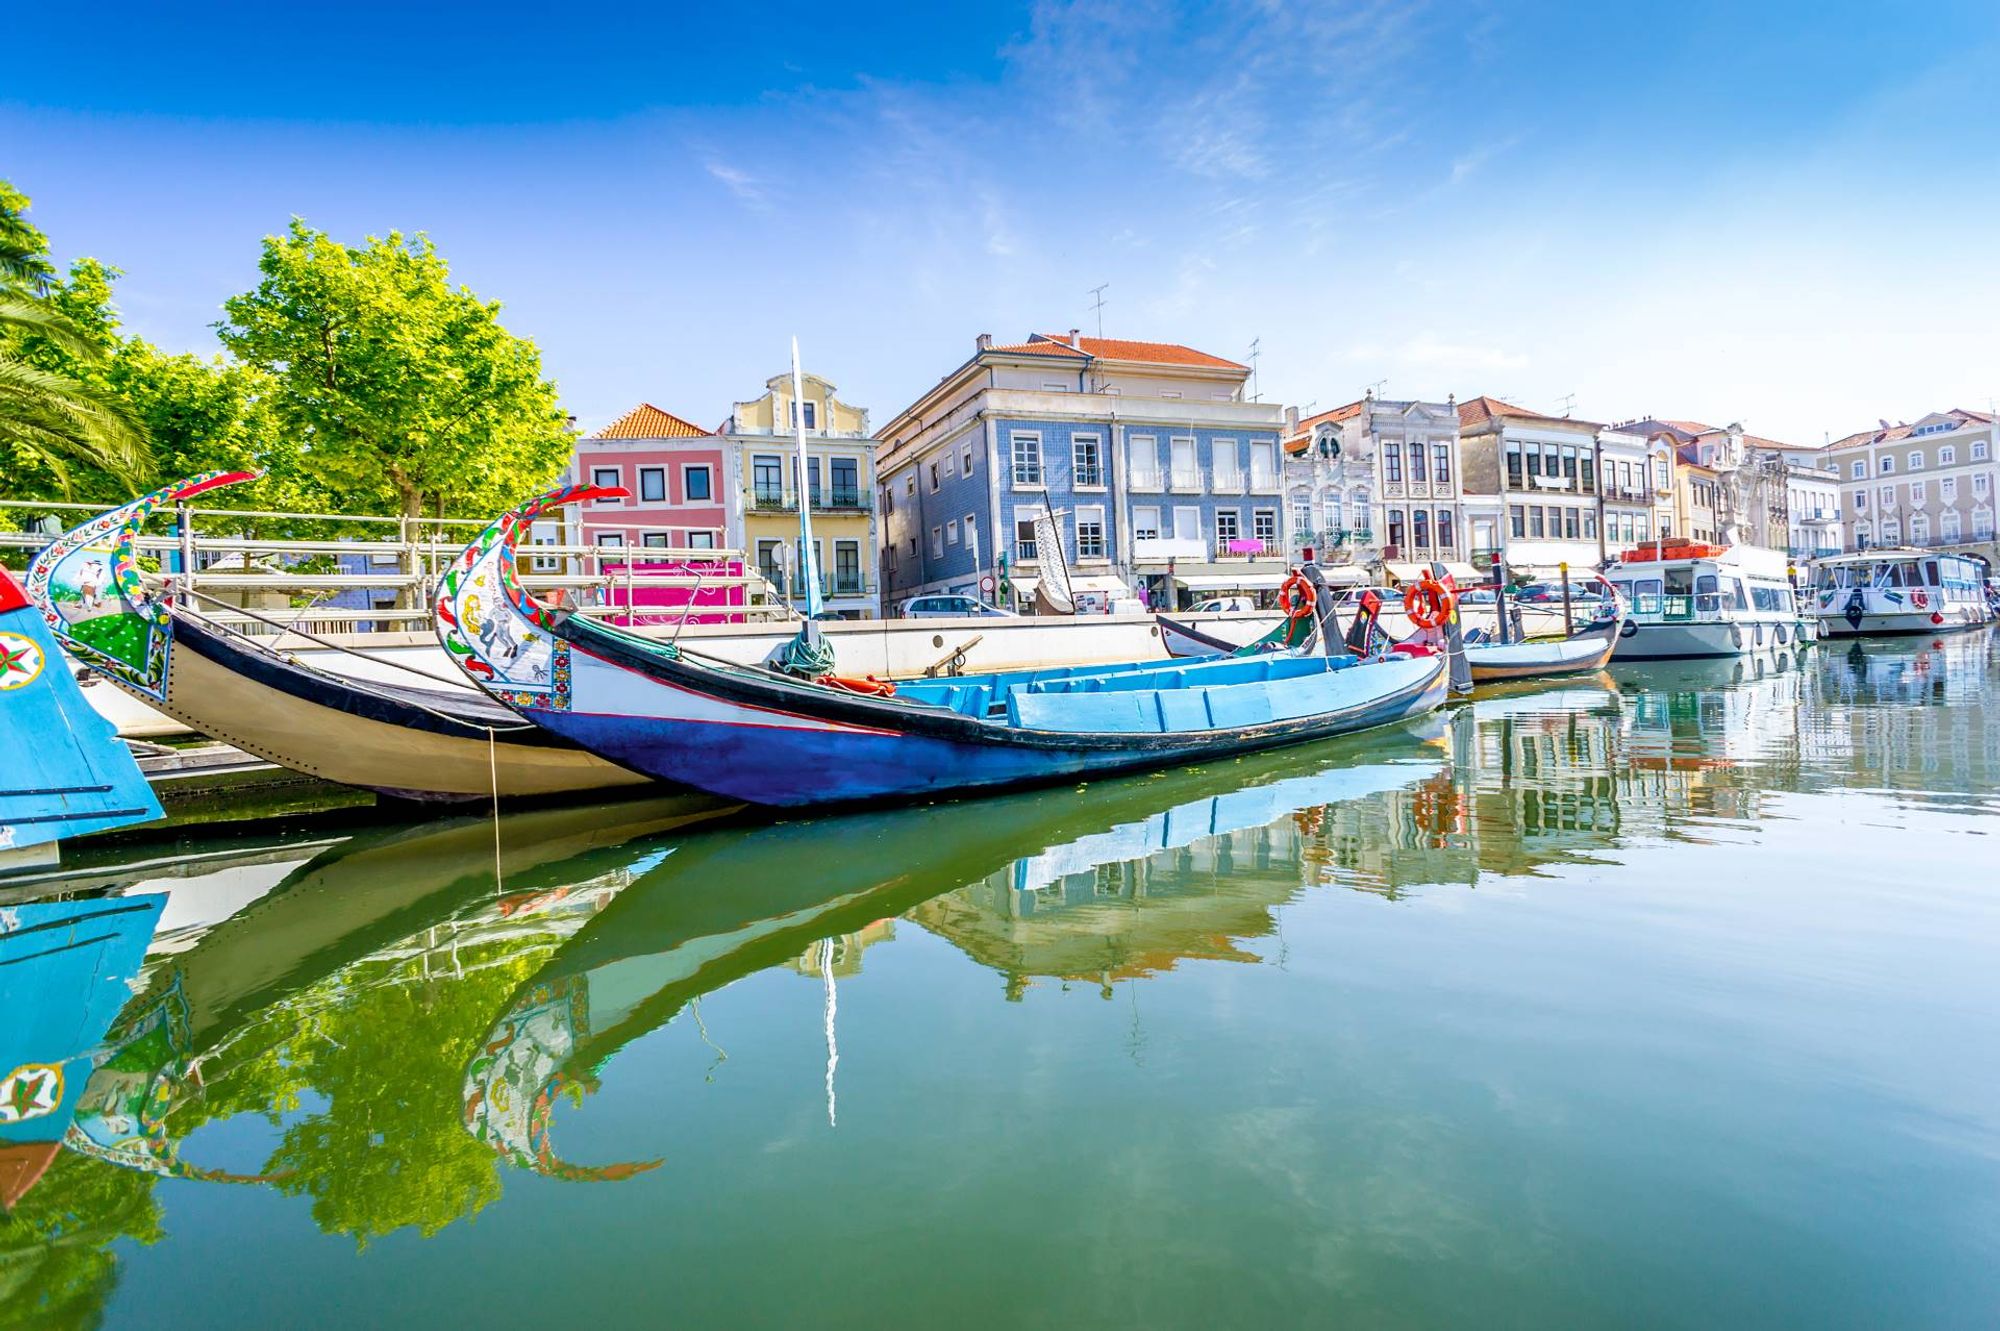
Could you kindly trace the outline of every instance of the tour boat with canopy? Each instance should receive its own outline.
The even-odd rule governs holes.
[[[149,588],[139,570],[136,543],[144,522],[158,509],[222,486],[256,479],[257,472],[210,472],[180,481],[107,512],[67,532],[35,557],[26,575],[26,590],[50,632],[80,661],[138,699],[199,732],[277,764],[334,782],[416,800],[453,800],[495,796],[542,796],[641,784],[646,778],[579,749],[540,727],[529,726],[479,693],[420,672],[429,684],[404,685],[355,679],[320,670],[230,631]]]
[[[1293,570],[1280,588],[1279,600],[1284,617],[1278,626],[1251,643],[1238,645],[1164,615],[1155,615],[1162,644],[1170,657],[1177,659],[1200,659],[1224,655],[1241,657],[1275,653],[1299,653],[1308,649],[1317,634],[1317,621],[1314,614],[1317,595],[1312,584],[1297,570]]]
[[[1985,593],[1986,565],[1968,556],[1909,548],[1885,548],[1829,557],[1816,562],[1811,583],[1822,635],[1832,637],[1932,634],[1975,628],[1990,622],[1993,616]]]
[[[1670,540],[1640,545],[1620,556],[1605,576],[1630,608],[1614,654],[1617,661],[1734,657],[1801,645],[1812,640],[1811,630],[1800,616],[1784,552],[1751,546],[1729,546]]]

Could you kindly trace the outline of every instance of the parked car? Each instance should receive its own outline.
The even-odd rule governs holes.
[[[904,603],[900,612],[901,617],[910,618],[943,617],[1018,617],[1015,612],[986,603],[970,596],[954,594],[941,594],[915,597]]]
[[[1251,611],[1257,609],[1253,598],[1241,594],[1208,599],[1196,605],[1191,609],[1196,613]]]
[[[1530,603],[1560,603],[1563,598],[1562,585],[1557,583],[1533,583],[1509,593],[1512,599]],[[1573,582],[1569,584],[1571,602],[1602,599],[1603,591],[1600,585]]]

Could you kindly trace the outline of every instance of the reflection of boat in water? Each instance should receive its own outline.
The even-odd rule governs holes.
[[[93,1058],[117,1014],[132,995],[126,983],[137,976],[164,899],[155,895],[103,900],[35,902],[0,909],[0,1210],[11,1210],[45,1172],[78,1110]]]
[[[604,808],[543,809],[509,814],[500,821],[500,891],[495,888],[495,825],[490,819],[469,818],[355,838],[310,861],[253,904],[153,961],[139,997],[120,984],[121,1014],[87,1073],[81,1106],[63,1144],[123,1167],[167,1175],[220,1180],[244,1177],[183,1165],[169,1131],[172,1112],[214,1078],[203,1066],[212,1057],[239,1064],[262,1045],[245,1034],[264,1022],[263,1041],[281,1041],[295,1033],[288,1020],[271,1021],[297,993],[365,958],[392,954],[409,940],[440,932],[447,946],[538,927],[570,906],[593,910],[607,898],[591,898],[581,886],[649,851],[648,837],[727,810],[698,797],[672,795]]]
[[[805,948],[830,936],[851,933],[999,871],[1042,878],[1071,866],[1130,858],[1278,819],[1302,804],[1352,800],[1419,781],[1439,770],[1435,759],[1356,762],[1344,744],[1265,755],[1214,769],[1092,785],[1084,800],[1071,791],[1014,794],[982,803],[975,812],[954,804],[696,834],[680,840],[674,853],[595,918],[519,991],[466,1072],[466,1124],[475,1136],[514,1164],[569,1176],[598,1176],[600,1171],[564,1165],[549,1143],[549,1115],[562,1086],[590,1083],[603,1062],[629,1042],[669,1021],[692,1000],[754,972],[791,961]]]

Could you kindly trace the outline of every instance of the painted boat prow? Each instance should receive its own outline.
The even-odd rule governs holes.
[[[89,705],[53,635],[21,586],[0,568],[0,751],[8,756],[0,776],[0,861],[19,851],[76,836],[162,818],[163,809],[113,725]]]

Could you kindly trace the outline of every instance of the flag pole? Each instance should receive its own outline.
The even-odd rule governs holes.
[[[791,373],[793,390],[793,411],[797,452],[796,479],[801,535],[801,553],[799,564],[805,583],[805,610],[808,621],[818,618],[823,606],[810,522],[810,496],[801,371],[797,338],[793,336]]]

